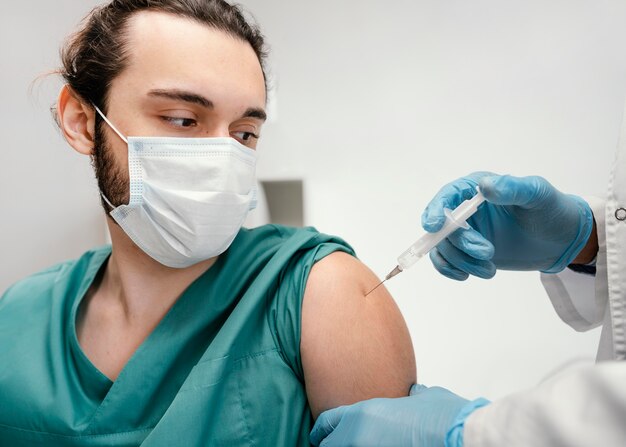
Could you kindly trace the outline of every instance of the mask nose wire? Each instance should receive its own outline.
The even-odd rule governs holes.
[[[129,143],[127,139],[113,124],[103,113],[96,105],[92,103],[92,104],[97,112],[102,118],[111,128],[125,143]]]
[[[95,104],[91,103],[97,112],[102,118],[111,128],[124,142],[128,144],[128,140],[112,123]],[[103,193],[104,192],[100,191],[100,195],[113,211],[116,208]]]

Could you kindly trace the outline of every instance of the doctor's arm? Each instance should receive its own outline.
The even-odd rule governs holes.
[[[469,402],[442,388],[420,388],[415,395],[399,399],[375,399],[325,412],[318,419],[311,435],[313,444],[325,447],[380,445],[385,446],[409,445],[423,447],[467,447],[523,447],[532,446],[575,447],[626,446],[626,386],[626,362],[607,362],[565,372],[529,390],[508,396],[489,404],[480,400]]]
[[[302,315],[301,353],[306,389],[310,406],[315,418],[324,410],[376,397],[399,397],[408,395],[410,387],[417,380],[414,353],[409,333],[403,318],[393,299],[383,286],[365,298],[365,293],[378,283],[378,278],[356,258],[341,252],[336,252],[325,257],[314,265],[309,275],[304,295]]]
[[[453,181],[441,188],[426,208],[422,216],[422,224],[427,231],[437,231],[445,221],[444,208],[453,208],[472,195],[478,186],[487,200],[468,222],[472,228],[454,233],[429,253],[433,264],[440,273],[452,279],[463,280],[471,275],[489,279],[498,270],[538,270],[542,272],[541,279],[556,311],[563,321],[578,331],[588,330],[602,323],[607,308],[607,268],[605,234],[605,202],[594,198],[585,199],[559,191],[546,180],[538,176],[518,177],[482,172],[476,172]],[[594,260],[596,267],[583,267]],[[575,268],[576,273],[567,266]],[[588,273],[595,270],[595,275]]]
[[[512,447],[546,445],[562,447],[626,446],[626,386],[626,362],[604,362],[599,364],[564,372],[532,389],[509,396],[477,410],[466,419],[463,437],[465,447],[492,447],[505,445]]]

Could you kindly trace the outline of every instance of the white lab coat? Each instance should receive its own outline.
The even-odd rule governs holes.
[[[615,446],[626,447],[626,179],[626,114],[606,202],[589,199],[596,220],[599,242],[596,277],[567,270],[557,275],[542,275],[542,281],[559,316],[576,330],[582,331],[603,325],[596,365],[564,372],[532,389],[509,396],[477,410],[467,419],[464,431],[464,447],[517,447],[526,446],[611,447]]]

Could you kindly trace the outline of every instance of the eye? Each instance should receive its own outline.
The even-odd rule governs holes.
[[[259,137],[260,136],[251,132],[243,131],[232,132],[233,137],[243,142],[249,142],[254,139],[258,139]]]
[[[197,121],[191,118],[175,117],[165,116],[161,116],[161,120],[165,121],[175,127],[184,128],[189,128],[197,126]]]

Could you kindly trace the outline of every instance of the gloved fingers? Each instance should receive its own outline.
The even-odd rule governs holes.
[[[436,270],[444,276],[454,280],[461,281],[466,280],[469,276],[469,274],[463,271],[458,269],[452,265],[445,259],[442,257],[437,248],[434,248],[430,251],[429,256]]]
[[[447,239],[452,245],[473,258],[480,260],[490,260],[495,255],[495,249],[492,243],[488,240],[479,232],[471,228],[467,229],[460,229],[449,235]]]
[[[495,175],[493,176],[484,177],[479,180],[479,186],[487,201],[497,205],[512,205],[527,208],[531,208],[544,203],[558,191],[544,178],[538,176],[518,177],[507,175],[500,176]]]
[[[455,247],[451,242],[446,239],[441,242],[436,248],[438,251],[440,256],[456,269],[484,279],[489,279],[493,277],[497,271],[494,263],[488,260],[476,259]]]
[[[325,438],[330,435],[337,426],[341,420],[348,407],[346,405],[328,410],[320,414],[309,436],[310,442],[315,446],[320,445]]]
[[[442,187],[439,191],[426,207],[422,214],[421,220],[423,228],[429,232],[436,232],[442,227],[446,219],[444,212],[444,208],[453,209],[465,200],[469,199],[476,194],[476,187],[480,179],[486,176],[492,176],[493,174],[485,172],[476,172],[464,177],[456,180]]]

